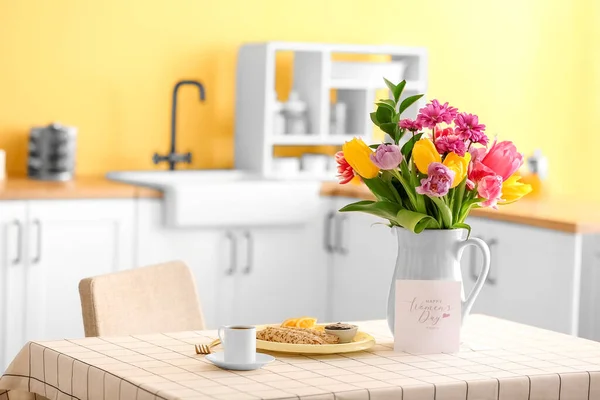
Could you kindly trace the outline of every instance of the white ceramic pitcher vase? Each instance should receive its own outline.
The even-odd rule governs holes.
[[[488,246],[483,240],[475,238],[466,239],[467,231],[463,229],[431,230],[425,230],[418,235],[406,229],[394,227],[398,242],[398,254],[393,278],[391,283],[388,301],[387,320],[390,330],[394,333],[395,309],[395,281],[399,279],[404,280],[445,280],[461,282],[462,290],[462,322],[464,322],[472,307],[488,276],[490,265],[490,254]],[[483,254],[483,264],[478,278],[471,292],[465,300],[462,278],[460,260],[466,247],[471,245],[478,247]]]

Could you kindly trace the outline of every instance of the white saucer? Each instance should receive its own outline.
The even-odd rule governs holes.
[[[256,353],[256,359],[255,363],[247,364],[242,364],[225,362],[224,357],[224,352],[219,352],[208,354],[205,358],[212,363],[221,368],[231,370],[238,370],[243,371],[254,370],[258,369],[271,362],[275,360],[275,358],[269,355],[261,353]]]

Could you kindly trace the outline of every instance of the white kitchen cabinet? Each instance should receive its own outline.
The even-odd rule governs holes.
[[[208,328],[215,328],[221,325],[237,323],[273,323],[289,317],[309,315],[323,318],[325,309],[324,300],[327,267],[324,252],[314,251],[315,246],[320,246],[319,237],[321,226],[315,226],[316,218],[307,214],[307,224],[276,227],[242,227],[234,229],[220,229],[208,228],[180,229],[168,228],[164,223],[164,203],[159,199],[140,199],[138,206],[137,230],[139,235],[137,246],[137,264],[148,265],[175,259],[183,260],[193,271],[197,284],[199,296]]]
[[[331,230],[330,247],[333,255],[331,261],[330,289],[328,293],[328,300],[330,307],[329,320],[342,321],[381,319],[386,317],[388,293],[394,270],[397,253],[397,246],[396,237],[382,219],[365,213],[339,213],[337,209],[357,200],[342,198],[333,200],[333,210],[334,216],[331,220]]]
[[[134,228],[134,209],[135,205],[133,200],[54,200],[28,202],[27,240],[26,273],[27,288],[26,303],[26,340],[49,340],[84,336],[78,287],[79,281],[87,277],[133,268]]]
[[[591,234],[583,236],[583,253],[582,262],[581,285],[580,322],[580,326],[579,335],[585,338],[600,341],[600,312],[599,308],[600,304],[600,234]]]
[[[498,271],[497,247],[498,239],[495,234],[494,221],[477,218],[470,218],[466,221],[472,226],[471,236],[484,240],[490,249],[491,260],[489,273],[485,284],[478,296],[471,310],[471,314],[480,313],[495,316],[502,314],[503,303],[500,299],[501,291],[505,289],[503,285],[499,287],[497,283]],[[469,295],[475,283],[480,272],[483,261],[483,257],[479,249],[473,246],[469,246],[464,251],[461,261],[461,265],[465,297]]]
[[[224,323],[258,324],[277,323],[291,317],[311,316],[323,320],[325,316],[325,299],[327,268],[325,254],[318,250],[320,243],[316,241],[315,228],[311,218],[306,225],[271,228],[256,228],[243,231],[239,237],[240,254],[238,267],[235,274],[231,319]]]
[[[24,333],[23,308],[25,281],[24,271],[25,267],[24,256],[25,252],[24,243],[24,227],[27,217],[27,210],[24,202],[14,201],[2,201],[0,205],[0,374],[2,373],[20,349],[24,343]]]
[[[217,284],[217,271],[226,268],[230,263],[229,257],[233,252],[233,241],[225,235],[225,231],[220,229],[179,229],[167,227],[164,222],[166,216],[164,208],[164,202],[160,199],[139,199],[137,217],[136,228],[138,235],[136,246],[136,266],[146,266],[174,260],[181,260],[191,269],[195,279],[201,305],[208,327],[213,328],[218,326],[218,313],[216,301],[220,289]]]
[[[68,337],[80,337],[84,335],[78,288],[78,283],[82,278],[133,267],[134,234],[133,227],[135,204],[134,200],[54,200],[50,201],[0,201],[0,370],[4,370],[7,364],[27,341],[60,339]]]
[[[468,221],[473,228],[472,235],[481,238],[487,242],[491,252],[491,265],[490,274],[479,297],[476,301],[472,312],[478,312],[539,327],[566,333],[577,334],[579,326],[580,275],[581,269],[582,239],[580,235],[523,225],[471,217]],[[481,264],[481,256],[473,251],[466,256],[462,264],[466,292],[474,285],[476,275]]]

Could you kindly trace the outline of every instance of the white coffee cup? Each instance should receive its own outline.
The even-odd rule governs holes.
[[[256,327],[245,325],[231,325],[218,328],[218,335],[223,345],[224,351],[224,359],[226,363],[247,364],[252,364],[256,362]]]

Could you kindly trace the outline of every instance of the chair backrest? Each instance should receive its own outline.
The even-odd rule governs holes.
[[[195,330],[201,330],[205,328],[204,320],[196,290],[194,279],[189,269],[183,262],[175,261],[167,263],[83,279],[79,285],[85,333],[86,337],[95,336],[112,336],[138,334]]]

